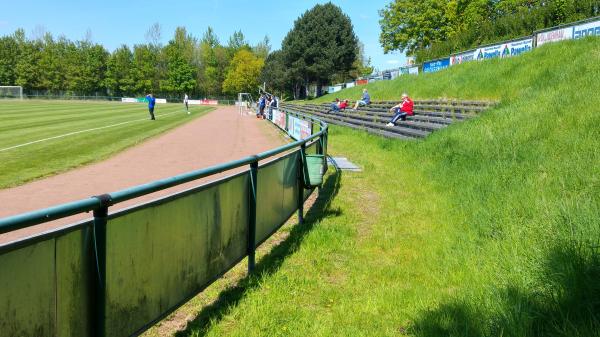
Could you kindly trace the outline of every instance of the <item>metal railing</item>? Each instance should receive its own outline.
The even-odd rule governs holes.
[[[0,246],[0,328],[0,336],[123,336],[138,335],[204,289],[247,256],[249,274],[255,267],[255,250],[297,211],[299,223],[303,223],[303,203],[313,190],[304,185],[304,157],[307,151],[326,155],[328,127],[326,123],[308,115],[289,113],[296,117],[314,122],[319,130],[310,136],[259,154],[122,190],[48,208],[0,219],[0,234],[9,232],[86,212],[93,212],[93,219],[39,234]],[[125,201],[244,166],[248,169],[227,177],[127,209],[109,213],[110,208]]]

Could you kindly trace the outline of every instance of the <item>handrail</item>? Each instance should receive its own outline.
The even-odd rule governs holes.
[[[219,173],[241,167],[276,155],[307,143],[315,139],[323,137],[328,129],[328,124],[316,118],[296,112],[291,112],[296,115],[319,123],[321,127],[320,131],[306,138],[261,153],[225,163],[159,180],[110,193],[50,207],[8,217],[0,218],[0,234],[37,225],[62,218],[86,212],[97,210],[102,207],[109,206],[139,197],[147,194],[156,192]]]

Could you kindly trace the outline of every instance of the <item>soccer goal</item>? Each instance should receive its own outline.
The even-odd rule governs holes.
[[[254,105],[254,101],[252,99],[251,95],[248,93],[238,93],[238,99],[236,103],[237,107],[238,105],[239,113],[242,115],[251,113]]]
[[[20,86],[0,86],[0,98],[14,98],[23,99],[23,88]]]

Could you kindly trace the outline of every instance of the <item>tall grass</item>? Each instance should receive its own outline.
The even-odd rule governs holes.
[[[340,185],[334,189],[327,182],[323,194],[336,192],[334,200],[323,209],[321,216],[307,217],[309,231],[284,243],[297,248],[280,256],[276,250],[269,257],[277,267],[251,278],[244,294],[231,301],[222,299],[218,316],[204,313],[180,335],[294,336],[600,336],[600,42],[595,38],[545,46],[515,59],[468,63],[439,73],[378,83],[368,86],[374,99],[395,99],[405,90],[417,98],[499,99],[502,103],[477,119],[453,125],[419,142],[405,142],[385,139],[341,127],[333,127],[330,136],[330,153],[347,157],[365,170],[360,173],[331,174],[326,180]],[[358,96],[361,88],[354,88],[337,95]]]

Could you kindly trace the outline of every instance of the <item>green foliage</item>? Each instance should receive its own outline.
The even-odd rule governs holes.
[[[0,85],[22,85],[26,94],[36,91],[58,94],[138,96],[150,93],[164,97],[180,96],[185,93],[191,96],[220,96],[223,92],[223,84],[235,54],[241,50],[249,50],[264,60],[271,50],[267,36],[252,49],[241,31],[236,31],[230,38],[229,43],[226,47],[221,45],[213,29],[209,26],[200,41],[189,33],[184,27],[177,27],[171,40],[165,46],[161,42],[162,34],[160,24],[154,23],[146,33],[147,44],[139,44],[131,47],[123,45],[110,53],[100,45],[93,43],[88,39],[81,41],[71,41],[63,37],[57,39],[40,28],[36,39],[28,40],[21,28],[11,36],[0,37]]]
[[[0,40],[0,85],[10,85],[16,82],[16,76],[15,67],[18,61],[19,53],[19,47],[17,43],[14,38],[8,37],[2,37]]]
[[[223,92],[233,95],[242,92],[250,93],[255,91],[259,84],[259,78],[264,64],[264,60],[250,51],[245,49],[241,49],[236,53],[231,62],[229,70],[223,84]]]
[[[268,36],[265,36],[263,40],[264,41],[259,42],[253,49],[254,52],[259,58],[266,59],[269,54],[271,49],[270,40]]]
[[[385,51],[397,50],[404,51],[411,55],[416,55],[419,61],[445,56],[451,53],[471,48],[477,45],[529,35],[536,30],[595,16],[600,15],[600,0],[553,0],[549,1],[535,0],[454,0],[450,1],[428,0],[417,2],[406,0],[396,0],[380,11],[380,22],[381,28],[380,41]]]
[[[132,77],[133,73],[133,54],[127,45],[123,45],[118,48],[112,53],[107,62],[107,70],[104,85],[108,90],[111,95],[118,96],[126,96],[131,95],[136,92],[135,87],[135,82]]]
[[[322,85],[328,84],[332,76],[337,73],[348,72],[352,67],[357,55],[357,39],[354,33],[350,18],[342,12],[340,8],[329,2],[323,5],[317,5],[307,11],[295,21],[293,29],[287,34],[282,43],[282,48],[285,65],[290,69],[289,74],[290,81],[297,85],[301,84],[307,87],[311,83]]]
[[[167,66],[166,79],[161,82],[161,90],[177,94],[181,96],[186,93],[192,92],[196,86],[196,70],[192,65],[196,41],[189,35],[183,27],[178,27],[175,32],[175,36],[163,50]]]
[[[268,92],[277,93],[283,97],[283,93],[288,91],[290,84],[288,70],[285,64],[283,52],[284,51],[278,50],[269,54],[265,61],[264,67],[261,72],[259,83],[266,83]]]

